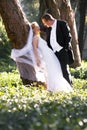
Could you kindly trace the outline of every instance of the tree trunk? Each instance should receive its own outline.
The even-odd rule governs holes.
[[[48,12],[52,14],[54,16],[52,17],[59,18],[60,16],[59,9],[58,8],[55,1],[53,0],[39,0],[40,6],[39,11],[40,9],[40,19],[41,17],[43,14],[43,13]]]
[[[82,58],[82,53],[84,45],[83,39],[84,37],[84,32],[85,22],[85,18],[87,5],[87,0],[82,0],[84,1],[80,0],[79,4],[80,8],[79,6],[80,17],[80,21],[79,34],[79,44],[81,55]]]
[[[72,37],[72,45],[74,53],[75,59],[75,61],[73,65],[72,66],[72,67],[76,67],[81,65],[81,60],[79,48],[78,42],[78,38],[77,33],[75,21],[74,13],[71,7],[70,2],[69,0],[68,1],[66,0],[57,0],[53,1],[55,0],[47,1],[49,0],[44,0],[44,5],[42,1],[43,0],[40,0],[40,7],[41,11],[40,9],[41,14],[42,14],[46,11],[52,14],[55,18],[62,19],[66,21],[67,21],[68,25],[69,25]]]
[[[8,36],[11,41],[12,45],[12,47],[17,49],[22,48],[25,44],[27,39],[29,28],[29,23],[26,18],[24,14],[20,5],[19,0],[0,0],[0,13],[2,17],[4,23]]]
[[[21,6],[19,2],[19,0],[0,0],[0,13],[4,23],[6,30],[8,36],[12,44],[12,48],[14,48],[18,49],[23,48],[26,43],[29,31],[29,23],[25,16],[25,15],[22,10]],[[26,84],[26,80],[24,79],[30,80],[31,82],[31,78],[32,76],[32,80],[35,81],[36,81],[35,72],[34,68],[31,68],[33,67],[27,64],[23,63],[21,63],[17,62],[18,69],[20,74],[20,78],[21,77],[24,84]]]

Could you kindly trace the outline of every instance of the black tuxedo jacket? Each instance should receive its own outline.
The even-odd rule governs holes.
[[[55,53],[58,58],[60,61],[60,63],[65,64],[69,64],[69,65],[73,63],[74,61],[74,56],[71,44],[71,36],[69,28],[65,21],[59,20],[57,20],[56,32],[55,36],[56,34],[56,39],[58,44],[64,48],[62,49],[58,52],[56,51]],[[48,28],[47,38],[47,42],[48,46],[52,49],[51,45],[50,44],[50,36],[51,28]]]
[[[59,45],[63,47],[64,49],[68,49],[70,45],[69,44],[71,41],[71,37],[69,28],[65,21],[59,20],[57,20],[56,34],[54,35],[56,35],[56,39]],[[47,40],[48,46],[52,49],[51,45],[50,44],[50,36],[51,28],[48,28],[47,33]]]

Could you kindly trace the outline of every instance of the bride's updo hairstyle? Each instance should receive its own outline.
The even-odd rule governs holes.
[[[32,21],[31,26],[34,31],[35,27],[39,27],[38,23],[37,22],[33,22]]]

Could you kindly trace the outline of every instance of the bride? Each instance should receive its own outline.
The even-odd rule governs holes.
[[[31,26],[33,31],[33,39],[32,43],[34,56],[33,54],[33,63],[36,71],[37,77],[39,81],[44,81],[47,85],[47,90],[50,91],[54,92],[59,91],[70,92],[72,91],[72,87],[70,85],[63,76],[60,64],[54,53],[47,45],[46,41],[41,38],[40,35],[40,29],[39,25],[35,22],[32,22]]]

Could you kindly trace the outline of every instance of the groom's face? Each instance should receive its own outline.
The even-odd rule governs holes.
[[[42,19],[42,24],[43,22],[44,26],[48,27],[52,27],[51,26],[50,20],[48,20]]]

